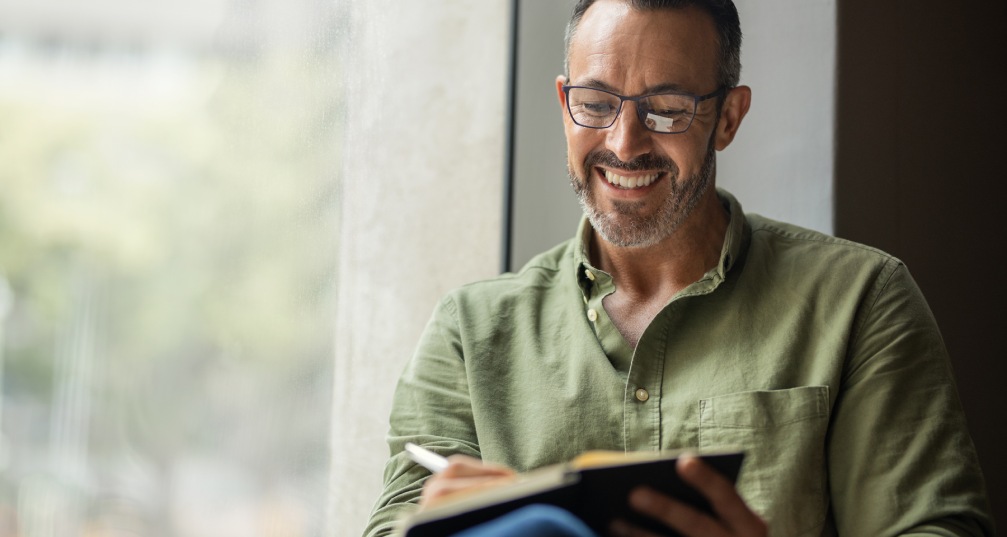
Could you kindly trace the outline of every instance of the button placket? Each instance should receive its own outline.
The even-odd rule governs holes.
[[[626,417],[625,432],[626,448],[633,450],[657,450],[662,448],[662,436],[663,376],[667,347],[668,328],[666,316],[660,315],[653,321],[660,324],[650,326],[641,338],[634,352],[631,366],[627,380],[624,411]]]

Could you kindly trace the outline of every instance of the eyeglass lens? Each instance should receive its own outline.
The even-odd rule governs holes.
[[[661,133],[675,133],[684,132],[689,126],[695,113],[696,105],[695,98],[689,95],[671,94],[659,94],[648,96],[637,100],[637,108],[640,119],[649,130]],[[568,96],[569,111],[574,122],[582,126],[592,128],[607,128],[614,123],[619,112],[621,100],[619,96],[600,90],[576,87],[569,89]]]

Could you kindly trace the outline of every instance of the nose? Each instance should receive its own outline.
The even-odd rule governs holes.
[[[608,129],[607,146],[621,161],[627,162],[643,154],[651,152],[653,148],[651,132],[645,128],[640,119],[637,107],[638,103],[631,101],[626,101],[615,123]]]

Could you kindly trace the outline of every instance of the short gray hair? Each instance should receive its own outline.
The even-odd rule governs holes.
[[[680,9],[695,6],[711,16],[717,29],[717,38],[720,51],[718,63],[718,86],[733,88],[739,84],[741,69],[741,49],[742,35],[738,12],[732,0],[623,0],[633,8],[641,11],[671,9]],[[565,48],[564,71],[569,78],[569,60],[570,44],[582,17],[589,7],[594,4],[595,0],[578,0],[565,32]]]

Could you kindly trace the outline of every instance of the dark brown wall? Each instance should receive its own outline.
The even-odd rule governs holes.
[[[939,323],[952,358],[959,388],[984,470],[994,512],[1001,530],[1007,522],[1007,333],[1007,263],[1005,257],[1007,222],[1007,136],[1007,87],[1004,74],[1007,69],[1007,18],[1004,0],[900,1],[853,0],[838,2],[838,58],[836,158],[836,235],[879,247],[903,259],[922,288]]]

